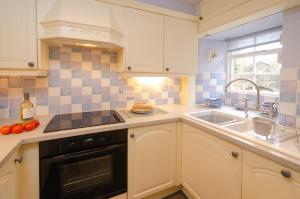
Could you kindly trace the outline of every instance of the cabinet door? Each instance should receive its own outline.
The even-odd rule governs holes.
[[[176,123],[170,123],[166,124],[158,125],[153,126],[129,129],[128,152],[128,183],[128,198],[142,198],[170,187],[175,186],[176,182]]]
[[[193,198],[200,199],[241,199],[241,150],[239,147],[217,138],[201,130],[186,124],[183,124],[183,136],[182,169],[182,183],[184,187],[191,194]]]
[[[263,158],[250,152],[243,150],[243,188],[243,199],[300,199],[300,174],[293,171],[273,162]],[[290,176],[283,177],[288,172],[290,172]],[[282,174],[281,172],[286,172]]]
[[[196,71],[198,51],[197,27],[197,23],[191,21],[165,16],[165,39],[164,54],[165,58],[164,63],[164,68],[165,72],[174,73],[195,73]]]
[[[164,21],[164,17],[161,15],[134,9],[128,8],[126,9],[127,37],[126,62],[126,70],[134,72],[163,72],[163,41]]]
[[[16,166],[14,162],[15,157],[16,159],[16,154],[15,154],[7,160],[0,168],[0,198],[3,199],[17,199],[17,190],[18,192],[17,185],[17,177]]]
[[[37,62],[37,53],[36,20],[36,0],[0,0],[0,22],[1,26],[0,31],[0,68],[11,69],[32,69],[36,68]]]

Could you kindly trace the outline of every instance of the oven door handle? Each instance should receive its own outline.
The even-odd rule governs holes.
[[[64,155],[53,157],[54,162],[55,161],[58,161],[67,160],[75,158],[80,158],[86,156],[94,155],[99,153],[103,153],[114,150],[120,148],[124,146],[126,146],[126,144],[121,144],[117,145],[113,145],[105,147],[89,150],[78,152],[77,152],[70,154]]]

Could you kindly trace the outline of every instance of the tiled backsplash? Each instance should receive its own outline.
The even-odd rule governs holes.
[[[135,101],[146,101],[156,105],[167,104],[175,104],[180,102],[180,78],[166,78],[158,85],[150,85],[140,84],[137,79],[133,77],[127,78],[122,78],[121,74],[114,71],[115,65],[117,61],[117,53],[106,50],[92,49],[88,48],[52,47],[49,55],[50,59],[49,70],[49,74],[47,78],[24,77],[0,77],[0,119],[5,118],[17,118],[19,115],[19,106],[23,99],[23,92],[29,92],[32,101],[36,107],[37,114],[55,114],[106,109],[123,108],[131,106]]]
[[[196,77],[196,103],[199,104],[205,103],[207,98],[223,98],[224,92],[225,74],[223,73],[214,73],[205,72],[201,73],[198,73]]]
[[[203,73],[198,73],[196,77],[196,103],[198,104],[205,103],[207,98],[224,98],[224,86],[226,83],[225,78],[226,74],[224,73],[212,73],[207,72]],[[225,94],[225,104],[227,105],[234,106],[239,103],[245,98],[249,99],[249,107],[255,107],[256,100],[256,96],[255,94],[251,94],[231,93],[230,92]],[[261,102],[269,101],[279,103],[279,97],[265,96],[261,96],[260,101]]]

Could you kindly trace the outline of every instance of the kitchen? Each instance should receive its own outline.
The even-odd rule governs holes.
[[[0,48],[0,124],[1,128],[0,143],[0,198],[22,199],[73,198],[200,198],[208,199],[300,198],[300,135],[298,131],[300,124],[297,57],[299,50],[300,0],[270,0],[262,2],[255,0],[220,1],[212,0],[176,0],[172,1],[138,0],[28,0],[20,2],[16,0],[2,0],[0,8],[1,13]]]

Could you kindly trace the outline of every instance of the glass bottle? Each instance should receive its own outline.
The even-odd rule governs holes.
[[[29,99],[29,93],[24,93],[24,101],[21,103],[20,108],[20,118],[22,122],[26,122],[30,121],[34,119],[35,110],[33,104]]]

